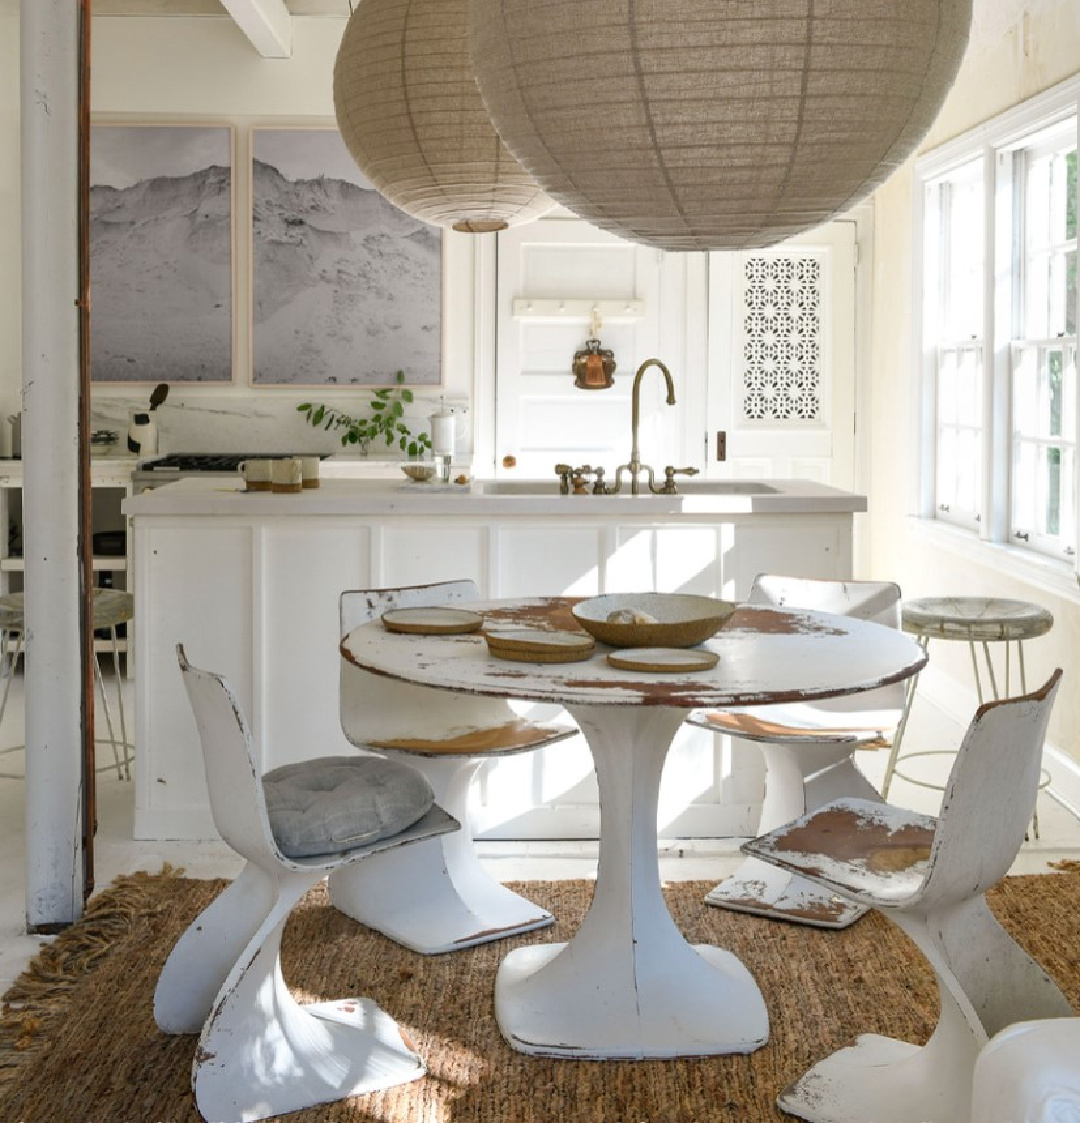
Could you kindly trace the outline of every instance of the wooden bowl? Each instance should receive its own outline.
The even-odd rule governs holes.
[[[435,465],[428,463],[406,463],[401,465],[401,469],[408,478],[416,482],[426,482],[432,479],[435,474]]]
[[[616,647],[689,647],[703,642],[716,633],[738,606],[734,603],[692,594],[636,593],[603,595],[580,602],[572,608],[572,615],[583,628],[601,642]],[[609,619],[613,613],[642,613],[653,618],[656,622],[623,622]]]

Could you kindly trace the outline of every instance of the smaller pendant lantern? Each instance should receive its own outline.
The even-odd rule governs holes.
[[[581,389],[592,390],[610,388],[614,383],[613,375],[617,365],[612,350],[602,349],[599,337],[600,327],[600,317],[597,309],[593,308],[591,316],[590,335],[583,349],[576,352],[573,359],[572,370],[575,377],[575,386]]]

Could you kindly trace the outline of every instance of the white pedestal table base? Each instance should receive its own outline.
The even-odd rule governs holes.
[[[661,891],[657,850],[657,800],[664,759],[686,712],[670,707],[567,705],[592,751],[600,794],[601,820],[599,864],[593,903],[574,937],[566,945],[542,945],[513,950],[501,964],[496,981],[496,1015],[501,1031],[515,1049],[530,1054],[585,1059],[643,1059],[753,1052],[768,1041],[768,1014],[760,991],[746,967],[730,952],[706,945],[690,946],[671,918]]]

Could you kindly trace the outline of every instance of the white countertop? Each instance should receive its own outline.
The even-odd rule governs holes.
[[[569,516],[637,518],[762,514],[853,513],[867,511],[866,497],[805,480],[681,482],[676,495],[560,495],[557,481],[475,481],[467,485],[416,484],[408,481],[323,478],[320,487],[295,494],[244,492],[242,483],[220,478],[183,478],[128,498],[122,508],[129,516],[231,516],[235,517],[383,515],[468,516]]]

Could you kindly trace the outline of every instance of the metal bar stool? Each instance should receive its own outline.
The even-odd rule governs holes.
[[[113,763],[119,779],[130,779],[133,744],[128,740],[122,690],[117,628],[134,618],[134,601],[131,593],[96,587],[93,592],[93,631],[108,630],[115,680],[119,739],[102,673],[99,655],[95,647],[94,667],[95,679],[99,690],[108,737],[100,740],[111,744]],[[0,694],[0,728],[3,721],[18,660],[23,651],[25,631],[24,598],[22,592],[0,596],[0,675],[3,679],[3,688]],[[26,745],[19,745],[0,750],[4,753],[23,751]]]
[[[901,606],[901,627],[927,649],[931,639],[967,642],[980,706],[987,700],[980,668],[979,649],[985,666],[991,700],[1013,697],[1012,654],[1014,645],[1021,694],[1027,694],[1023,642],[1047,634],[1053,626],[1053,616],[1047,609],[1032,603],[1008,599],[964,596],[911,600]],[[902,754],[901,748],[918,680],[917,675],[908,680],[904,713],[893,742],[881,789],[882,796],[887,799],[893,777],[897,776],[913,784],[935,790],[944,790],[944,786],[917,778],[899,767],[902,761],[927,756],[952,754],[952,750],[925,750]],[[990,649],[992,643],[1004,643],[1003,672],[1004,691],[1000,689]],[[1050,782],[1050,776],[1043,770],[1039,786],[1044,789]],[[1038,813],[1033,818],[1033,833],[1038,837]]]

